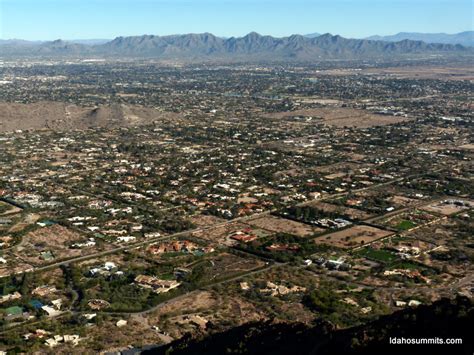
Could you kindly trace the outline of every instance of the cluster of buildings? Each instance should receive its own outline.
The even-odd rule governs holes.
[[[208,246],[201,246],[195,243],[188,240],[174,240],[174,241],[151,244],[147,248],[147,252],[155,255],[164,254],[162,253],[182,252],[196,254],[202,253],[204,254],[213,252],[215,248]]]
[[[180,286],[182,284],[175,280],[163,280],[152,276],[142,275],[138,275],[135,279],[135,283],[141,287],[146,288],[152,289],[156,293],[160,294],[161,293],[166,293]]]
[[[107,277],[115,276],[119,277],[124,275],[124,271],[118,270],[118,266],[113,262],[108,261],[103,264],[103,265],[91,268],[88,272],[88,275],[92,277],[100,276]]]
[[[53,348],[61,344],[66,344],[72,346],[77,346],[82,338],[76,334],[71,334],[61,335],[57,334],[51,337],[49,337],[52,333],[43,329],[36,329],[35,331],[23,335],[23,338],[28,341],[28,340],[45,339],[44,344],[50,348]]]
[[[293,285],[295,286],[288,287],[284,285],[279,285],[269,281],[267,281],[266,286],[267,287],[259,290],[259,291],[264,294],[268,294],[274,297],[276,296],[280,296],[289,294],[294,293],[302,293],[306,292],[306,288],[304,287]],[[242,283],[241,286],[242,288]]]

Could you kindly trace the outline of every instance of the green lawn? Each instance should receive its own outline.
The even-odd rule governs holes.
[[[396,228],[400,230],[408,230],[414,228],[416,225],[416,223],[406,220],[402,220],[404,221],[399,222]]]
[[[392,252],[385,250],[377,250],[370,248],[365,248],[357,252],[358,255],[377,261],[385,263],[390,263],[396,260],[397,260],[397,256]]]
[[[157,277],[160,279],[165,280],[175,280],[176,278],[176,276],[172,273],[166,273],[165,274],[161,274]]]

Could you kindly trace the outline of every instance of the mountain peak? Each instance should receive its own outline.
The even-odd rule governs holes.
[[[262,37],[264,37],[258,33],[254,31],[253,31],[249,33],[242,38],[249,38],[254,39]]]

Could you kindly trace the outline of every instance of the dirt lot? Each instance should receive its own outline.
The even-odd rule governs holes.
[[[348,108],[342,108],[333,107],[329,108],[322,108],[298,110],[290,112],[281,112],[268,114],[266,117],[271,118],[280,119],[292,116],[303,116],[320,117],[322,118],[322,122],[328,125],[339,127],[345,127],[343,126],[363,128],[388,125],[401,122],[405,122],[411,119],[406,118],[373,114],[367,111]]]
[[[397,195],[394,196],[390,198],[390,200],[393,203],[398,206],[410,206],[418,202],[417,200],[403,196]]]
[[[24,236],[22,241],[16,248],[15,255],[29,263],[40,265],[48,263],[54,260],[64,259],[79,256],[90,249],[70,249],[69,246],[76,242],[81,242],[85,240],[85,238],[76,232],[59,225],[54,225],[50,227],[39,228],[30,232]],[[54,259],[48,260],[40,254],[44,252],[51,252]]]
[[[225,222],[226,220],[223,219],[215,216],[209,215],[197,215],[191,217],[190,220],[196,227],[206,227]]]
[[[466,200],[462,200],[467,205],[463,206],[459,206],[454,204],[444,203],[444,201],[441,201],[424,206],[419,209],[421,209],[429,212],[433,212],[448,216],[453,214],[473,208],[474,208],[474,202],[472,201]]]
[[[150,322],[159,321],[155,317],[161,314],[171,314],[188,313],[197,312],[208,309],[216,305],[216,300],[212,293],[208,291],[197,291],[176,299],[167,303],[157,311],[150,318]]]
[[[363,245],[374,241],[381,238],[394,234],[393,232],[388,231],[381,229],[369,226],[362,225],[358,225],[353,227],[333,233],[326,235],[320,237],[315,239],[315,243],[320,244],[326,244],[337,247],[342,248],[351,248]]]
[[[273,216],[267,216],[249,221],[247,223],[253,226],[267,230],[273,232],[279,232],[291,234],[302,237],[311,236],[311,235],[323,232],[324,230],[320,228],[314,227],[298,222],[280,218]]]

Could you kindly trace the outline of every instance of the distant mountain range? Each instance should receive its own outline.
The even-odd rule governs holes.
[[[45,42],[30,42],[18,40],[4,41],[0,42],[0,57],[89,57],[94,56],[124,58],[151,58],[171,60],[200,61],[307,61],[329,59],[359,59],[412,56],[416,55],[473,53],[473,49],[461,45],[443,44],[431,44],[420,41],[404,40],[396,42],[362,39],[347,39],[337,35],[326,34],[320,35],[313,34],[311,38],[300,35],[278,38],[270,36],[264,36],[254,32],[242,37],[221,38],[209,33],[162,36],[149,35],[126,37],[118,37],[113,40],[105,42],[89,41],[66,41],[60,40]]]
[[[0,39],[0,46],[5,45],[38,45],[43,43],[47,43],[49,41],[30,41],[18,39],[12,39],[4,40]],[[91,45],[103,44],[110,41],[110,39],[79,39],[75,40],[67,40],[66,42],[82,44]]]
[[[0,46],[13,45],[32,45],[44,43],[44,41],[30,41],[18,39],[8,39],[6,40],[0,39]]]
[[[474,31],[467,31],[455,34],[437,33],[415,33],[401,32],[397,34],[393,35],[385,36],[373,36],[365,38],[371,40],[379,40],[392,42],[396,42],[404,40],[409,40],[422,41],[428,43],[456,44],[461,44],[459,45],[474,47]]]

